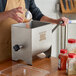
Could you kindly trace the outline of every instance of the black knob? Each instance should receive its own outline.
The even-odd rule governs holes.
[[[20,50],[20,46],[19,45],[15,45],[14,47],[13,45],[13,49],[16,51]]]

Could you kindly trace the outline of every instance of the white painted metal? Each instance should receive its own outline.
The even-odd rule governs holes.
[[[31,28],[25,28],[26,24],[25,23],[15,24],[12,25],[12,59],[15,60],[19,60],[20,59],[26,61],[26,63],[31,64],[32,64],[32,56],[39,54],[39,53],[47,51],[51,46],[52,44],[52,30],[51,25],[53,25],[48,23],[36,21],[32,21],[31,24]],[[21,45],[24,47],[20,49],[21,50],[16,51],[13,49],[13,45],[14,47],[17,43],[17,45]]]

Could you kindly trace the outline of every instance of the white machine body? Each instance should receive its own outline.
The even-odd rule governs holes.
[[[28,64],[32,64],[32,57],[42,52],[45,52],[46,51],[51,47],[52,43],[52,29],[51,25],[53,25],[48,23],[36,21],[32,21],[30,25],[31,27],[30,28],[26,28],[26,23],[22,23],[14,24],[12,26],[12,38],[11,36],[12,40],[11,38],[12,42],[12,60],[19,60],[19,59],[23,60]],[[17,51],[15,51],[13,47],[16,45],[20,45],[22,47]]]

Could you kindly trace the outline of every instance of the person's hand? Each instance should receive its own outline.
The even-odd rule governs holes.
[[[65,23],[61,24],[61,26],[65,26],[69,23],[69,19],[65,17],[63,17],[57,20],[58,24],[59,24],[60,21],[63,21]]]
[[[23,22],[23,18],[18,15],[18,13],[23,14],[22,7],[17,7],[19,8],[15,8],[9,11],[7,11],[8,17],[9,17],[15,20],[20,23],[21,22]]]

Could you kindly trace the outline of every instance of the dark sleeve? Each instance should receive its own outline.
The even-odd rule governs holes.
[[[0,0],[0,12],[3,12],[2,0]]]
[[[7,0],[0,0],[0,12],[3,12],[4,11],[6,6]]]
[[[42,16],[44,16],[40,10],[36,5],[34,1],[35,0],[30,0],[30,8],[29,9],[33,16],[33,19],[36,20],[40,20]]]

